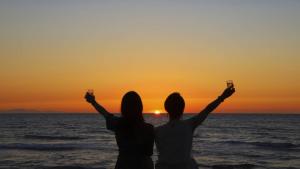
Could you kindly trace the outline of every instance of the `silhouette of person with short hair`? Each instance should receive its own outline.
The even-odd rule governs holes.
[[[119,153],[115,169],[153,169],[154,167],[151,157],[153,153],[154,137],[154,130],[152,125],[144,122],[143,113],[142,115],[143,107],[142,100],[138,94],[134,91],[130,91],[123,96],[121,106],[121,117],[114,116],[112,113],[110,113],[103,107],[97,103],[94,94],[86,93],[85,97],[86,101],[90,103],[98,112],[104,116],[106,123],[107,129],[114,132],[117,143],[119,149]]]
[[[181,120],[182,115],[184,110],[185,104],[184,100],[180,94],[175,92],[169,95],[166,100],[164,105],[167,112],[169,116],[169,122],[161,126],[155,128],[155,141],[158,152],[158,160],[155,166],[156,169],[198,169],[197,164],[193,158],[191,154],[193,137],[194,130],[204,121],[210,112],[211,112],[227,98],[231,96],[235,91],[235,89],[233,85],[224,90],[221,96],[220,96],[199,113],[191,118],[185,120]]]

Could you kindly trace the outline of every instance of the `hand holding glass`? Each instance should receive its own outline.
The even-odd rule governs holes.
[[[94,90],[92,89],[88,89],[87,92],[89,95],[94,95]]]
[[[233,86],[233,81],[232,80],[228,80],[226,81],[227,87],[228,88],[234,87]]]

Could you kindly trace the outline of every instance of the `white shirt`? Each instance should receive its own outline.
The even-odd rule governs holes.
[[[171,168],[189,169],[193,169],[198,168],[191,154],[193,137],[193,133],[195,128],[191,119],[189,120],[173,120],[164,125],[155,128],[155,141],[158,152],[158,160],[156,168],[160,169]]]

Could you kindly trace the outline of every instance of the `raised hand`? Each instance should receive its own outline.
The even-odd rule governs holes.
[[[95,96],[94,95],[89,93],[88,91],[85,95],[85,98],[88,103],[92,103],[95,102]]]
[[[226,88],[223,92],[221,96],[224,100],[225,99],[231,96],[235,91],[235,89],[233,85],[230,87]]]

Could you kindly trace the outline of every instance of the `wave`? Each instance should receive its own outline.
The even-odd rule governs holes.
[[[251,144],[261,147],[277,148],[282,149],[289,149],[298,147],[298,145],[290,143],[277,143],[261,142],[255,142]]]
[[[255,146],[260,147],[266,148],[283,149],[291,149],[299,147],[299,145],[298,144],[288,143],[280,143],[264,142],[251,142],[235,141],[225,141],[220,143],[235,144],[246,144]]]
[[[88,144],[27,144],[19,143],[16,143],[12,144],[8,144],[0,145],[0,150],[2,149],[21,150],[25,150],[42,151],[67,151],[79,149],[96,149],[98,148],[94,145]]]
[[[24,135],[24,138],[29,139],[33,139],[48,140],[81,140],[86,138],[74,136],[57,136],[41,135]]]
[[[250,164],[238,164],[236,165],[214,165],[213,164],[212,169],[252,169],[252,168],[256,167],[256,165]]]

